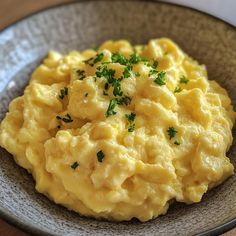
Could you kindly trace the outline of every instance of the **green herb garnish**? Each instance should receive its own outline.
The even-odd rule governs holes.
[[[103,94],[104,96],[108,96],[108,92],[107,94],[103,89]]]
[[[189,78],[188,80],[187,77],[183,75],[183,76],[180,77],[180,81],[178,82],[186,84],[189,82]]]
[[[155,69],[157,69],[158,63],[158,62],[159,61],[155,60],[154,59],[152,67]]]
[[[176,145],[180,145],[180,142],[179,141],[175,141],[174,144]]]
[[[93,56],[92,58],[88,58],[90,59],[84,61],[84,63],[89,65],[92,66],[94,65],[93,60],[94,60]]]
[[[96,76],[100,78],[103,77],[105,77],[108,81],[108,83],[112,83],[114,79],[115,78],[113,78],[115,74],[115,70],[111,69],[109,69],[105,66],[99,66],[97,69],[99,70],[96,72]]]
[[[131,102],[131,98],[125,95],[125,96],[122,97],[118,99],[116,99],[118,105],[126,105],[126,106],[130,104]]]
[[[140,73],[138,72],[136,72],[135,75],[136,77],[140,77]]]
[[[120,80],[114,80],[114,82],[112,84],[113,88],[114,86],[113,95],[116,96],[122,96],[123,92],[121,91],[121,87]]]
[[[147,59],[140,56],[135,53],[134,53],[130,56],[129,63],[132,64],[138,64],[140,62],[147,62]]]
[[[124,69],[123,74],[124,78],[129,78],[131,76],[132,66],[131,65],[127,65]]]
[[[65,87],[64,88],[60,90],[60,93],[59,98],[62,99],[67,95],[68,95],[68,89],[69,88]]]
[[[126,114],[125,116],[127,119],[129,123],[128,132],[133,132],[135,128],[135,124],[134,121],[136,116],[137,115],[131,112],[130,114]]]
[[[102,53],[99,54],[98,53],[94,59],[94,57],[90,58],[89,59],[84,61],[84,63],[90,65],[91,66],[95,66],[93,65],[101,61],[102,61],[103,57],[104,59],[104,54]]]
[[[167,131],[169,136],[169,140],[170,139],[174,138],[177,133],[177,130],[173,127],[169,127],[169,129]]]
[[[162,71],[158,73],[157,78],[153,81],[160,86],[162,86],[166,84],[165,80],[165,76],[166,72]]]
[[[106,117],[108,117],[116,114],[118,112],[114,111],[114,110],[117,104],[117,100],[115,99],[111,99],[107,110],[106,113]]]
[[[83,80],[86,76],[85,75],[85,71],[83,70],[77,69],[79,70],[76,70],[77,75],[79,76],[79,80]]]
[[[176,87],[174,91],[174,93],[178,93],[182,91],[182,88],[178,87]]]
[[[69,114],[68,115],[68,112],[66,116],[62,118],[61,116],[56,116],[56,119],[61,120],[66,123],[67,123],[73,122],[73,120]]]
[[[77,161],[75,162],[71,165],[71,168],[75,170],[79,165],[79,163]]]
[[[98,162],[102,162],[105,157],[105,155],[101,149],[97,154],[97,158]]]
[[[102,53],[98,54],[97,54],[96,58],[95,58],[93,63],[95,64],[99,62],[104,58],[104,54]]]
[[[62,121],[66,122],[64,123],[69,123],[73,122],[73,120],[69,114],[67,112],[67,114],[63,119],[62,117]]]
[[[111,59],[113,63],[118,63],[122,65],[126,65],[127,63],[127,61],[125,57],[118,52],[116,52],[116,53],[112,55]]]
[[[110,85],[106,82],[104,86],[104,89],[107,90],[108,90],[109,86]]]

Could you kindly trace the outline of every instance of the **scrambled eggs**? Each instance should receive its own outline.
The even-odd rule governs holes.
[[[207,79],[206,68],[189,57],[172,41],[166,38],[152,40],[146,45],[132,46],[128,41],[122,40],[105,42],[96,50],[91,49],[81,52],[74,51],[64,56],[56,52],[51,51],[43,63],[34,72],[29,84],[24,91],[24,95],[13,100],[0,128],[0,145],[13,155],[17,163],[32,174],[36,182],[36,189],[57,203],[62,205],[83,215],[112,220],[129,220],[134,217],[143,222],[166,213],[170,203],[174,200],[188,204],[199,202],[207,190],[221,183],[233,173],[234,167],[225,155],[232,142],[231,130],[236,117],[226,91],[215,82]]]

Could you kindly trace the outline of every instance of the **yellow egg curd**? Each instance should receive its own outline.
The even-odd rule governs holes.
[[[0,145],[13,155],[16,162],[32,174],[36,182],[36,190],[44,194],[55,202],[86,216],[119,221],[137,218],[142,222],[166,213],[170,203],[176,201],[189,204],[199,202],[206,191],[219,184],[233,174],[234,167],[225,155],[232,143],[231,130],[235,120],[235,113],[227,93],[217,82],[208,80],[205,66],[199,64],[188,56],[169,38],[152,39],[147,45],[132,46],[127,40],[107,41],[96,50],[91,49],[81,52],[73,51],[66,55],[51,51],[43,63],[34,72],[31,79],[22,96],[15,99],[10,103],[9,110],[0,127]]]

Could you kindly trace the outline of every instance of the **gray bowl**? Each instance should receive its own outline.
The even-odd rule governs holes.
[[[236,30],[231,26],[215,18],[193,10],[173,5],[152,1],[76,1],[78,2],[56,7],[33,15],[11,26],[0,33],[0,118],[2,119],[7,111],[10,100],[21,94],[30,77],[32,70],[38,65],[49,49],[54,49],[63,53],[73,49],[81,50],[98,44],[108,39],[116,39],[125,38],[134,43],[146,43],[149,39],[166,36],[171,38],[179,44],[188,54],[207,65],[210,79],[215,79],[228,90],[235,107],[236,103]],[[59,235],[190,235],[198,234],[203,235],[217,234],[225,231],[236,225],[236,176],[231,177],[223,184],[205,195],[201,203],[192,205],[176,204],[172,205],[166,215],[145,223],[136,221],[116,223],[85,218],[51,202],[45,197],[35,191],[32,177],[15,164],[10,154],[0,148],[0,213],[3,218],[23,229],[34,234]],[[236,165],[236,138],[228,155]]]

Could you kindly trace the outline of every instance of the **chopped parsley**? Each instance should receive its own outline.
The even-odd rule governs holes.
[[[179,141],[175,141],[174,144],[179,146],[180,144],[180,142]]]
[[[178,82],[186,84],[189,82],[189,78],[188,80],[187,77],[183,75],[183,76],[180,77],[180,81]]]
[[[75,162],[71,165],[71,168],[75,170],[79,165],[79,163],[77,161]]]
[[[100,78],[103,77],[105,77],[108,81],[108,83],[112,83],[114,79],[115,78],[113,78],[115,74],[115,70],[111,69],[109,69],[105,66],[100,66],[96,69],[98,69],[98,71],[96,71],[96,76]]]
[[[93,56],[92,58],[88,58],[90,59],[84,61],[84,63],[89,65],[92,66],[94,65],[93,60],[94,60]]]
[[[136,77],[140,77],[140,73],[138,72],[136,72],[135,75]]]
[[[167,132],[169,136],[169,140],[170,139],[174,138],[177,133],[177,130],[173,127],[169,127],[169,130],[168,128]]]
[[[167,74],[163,71],[162,71],[158,73],[157,78],[153,81],[160,86],[162,86],[166,84],[165,79],[165,74]]]
[[[96,58],[95,58],[93,63],[95,64],[101,61],[102,61],[103,57],[104,59],[104,54],[102,53],[98,54],[97,54]]]
[[[97,158],[98,162],[102,162],[105,157],[105,155],[101,149],[97,154]]]
[[[67,113],[65,117],[62,118],[61,116],[56,116],[56,119],[61,120],[66,123],[70,123],[74,121],[73,120],[69,114]]]
[[[108,92],[107,94],[103,89],[103,94],[104,96],[108,96]]]
[[[131,65],[127,65],[124,69],[123,74],[124,78],[129,78],[131,76],[132,66]]]
[[[114,86],[113,95],[116,96],[122,96],[123,92],[121,91],[121,87],[120,80],[117,80],[115,79],[112,84],[113,88]]]
[[[65,87],[64,88],[60,90],[60,93],[59,98],[62,99],[67,95],[68,95],[68,89],[69,88]]]
[[[132,64],[138,64],[140,62],[147,62],[147,59],[140,56],[135,53],[134,53],[130,56],[129,63]]]
[[[130,114],[126,114],[125,116],[127,119],[129,123],[128,132],[133,132],[135,128],[135,124],[134,121],[136,116],[137,115],[131,112]]]
[[[176,87],[174,91],[174,93],[178,93],[182,91],[182,88],[178,87]]]
[[[158,71],[155,69],[151,69],[149,72],[149,76],[150,76],[158,74]]]
[[[118,105],[126,105],[126,106],[130,104],[131,102],[131,98],[125,95],[125,96],[122,97],[118,99],[116,99]]]
[[[122,65],[126,65],[127,63],[127,61],[125,57],[123,56],[118,52],[115,52],[117,53],[113,54],[111,58],[113,64],[114,63],[118,63]]]
[[[103,57],[104,59],[104,54],[102,53],[98,54],[97,54],[95,58],[91,57],[93,58],[89,58],[89,59],[84,61],[84,63],[90,65],[91,66],[95,66],[93,65],[101,61],[102,61]]]
[[[107,90],[108,90],[109,86],[110,85],[106,82],[104,86],[104,89]]]
[[[83,70],[78,69],[77,71],[76,69],[76,72],[79,78],[79,80],[83,80],[86,76],[85,75],[85,71]]]
[[[152,67],[155,69],[157,69],[158,63],[158,62],[159,61],[155,60],[154,59]]]
[[[117,100],[115,99],[111,99],[107,110],[106,113],[106,117],[108,117],[116,114],[118,112],[114,111],[114,110],[117,104]]]

